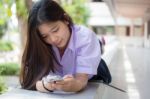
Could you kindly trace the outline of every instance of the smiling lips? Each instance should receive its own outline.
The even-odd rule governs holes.
[[[57,43],[54,44],[57,46],[61,44],[61,40]]]

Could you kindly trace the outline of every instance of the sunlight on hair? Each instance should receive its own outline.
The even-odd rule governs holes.
[[[130,61],[126,52],[125,45],[123,48],[124,59],[125,61],[124,62],[125,74],[127,85],[127,90],[129,99],[140,99],[140,95],[138,90],[136,86],[136,80],[132,69],[132,65],[131,65]]]

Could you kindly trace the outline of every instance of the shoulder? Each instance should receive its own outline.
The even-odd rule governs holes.
[[[74,28],[74,33],[75,37],[76,47],[79,47],[89,43],[93,40],[92,39],[96,38],[96,36],[94,32],[90,29],[87,27],[80,25],[75,25]]]
[[[93,32],[92,30],[91,30],[87,27],[80,25],[75,25],[74,27],[75,31],[74,31],[76,36],[79,38],[80,38],[84,39],[89,37],[92,36]]]

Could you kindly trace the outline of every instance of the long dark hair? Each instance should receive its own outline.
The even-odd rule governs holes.
[[[24,52],[22,57],[21,70],[20,77],[20,81],[22,88],[31,90],[35,90],[36,88],[35,86],[37,81],[42,79],[42,77],[46,75],[50,72],[55,72],[57,68],[55,65],[55,63],[59,64],[57,60],[54,52],[51,45],[46,44],[40,35],[38,28],[38,26],[44,23],[49,22],[61,21],[65,21],[69,22],[68,28],[70,29],[73,24],[72,20],[71,19],[68,15],[62,8],[61,6],[54,1],[52,0],[42,0],[40,1],[35,3],[32,8],[29,14],[28,21],[28,25],[27,40]]]

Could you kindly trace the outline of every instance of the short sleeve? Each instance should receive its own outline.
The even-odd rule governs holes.
[[[97,74],[97,69],[101,58],[101,54],[99,41],[95,34],[93,32],[91,33],[87,33],[87,36],[84,37],[84,41],[82,38],[82,43],[81,41],[78,48],[77,49],[77,53],[76,51],[77,55],[76,64],[77,65],[76,69],[76,73],[83,73],[90,74],[94,75]]]

